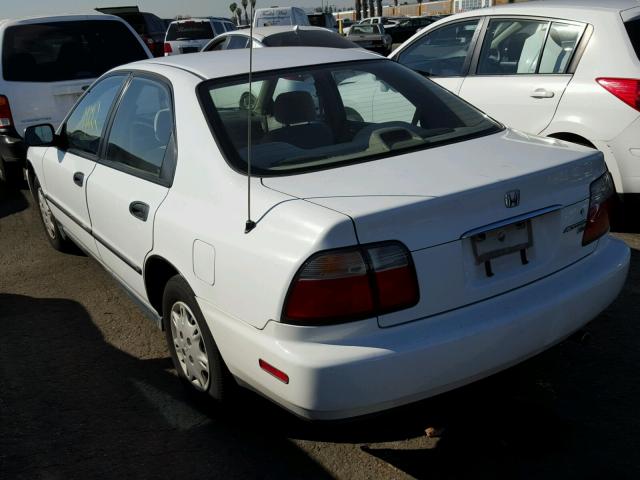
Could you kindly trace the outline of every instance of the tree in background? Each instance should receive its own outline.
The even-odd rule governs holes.
[[[355,0],[355,21],[359,21],[362,17],[361,16],[361,10],[362,6],[361,4],[361,0]]]
[[[376,15],[374,7],[374,0],[368,0],[369,12],[369,16],[373,16],[372,17]]]
[[[363,18],[367,18],[369,17],[367,0],[361,0],[362,8],[362,16]]]
[[[231,19],[232,17],[232,19],[236,17],[237,3],[234,2],[229,5],[229,8],[232,14]]]
[[[243,7],[244,11],[244,15],[246,24],[248,25],[249,23],[249,19],[247,9],[248,4],[248,0],[241,0],[241,3]]]
[[[376,7],[377,15],[379,16],[383,16],[383,13],[382,0],[376,0]]]

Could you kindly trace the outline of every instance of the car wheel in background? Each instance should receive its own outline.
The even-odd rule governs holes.
[[[197,393],[207,394],[219,401],[225,401],[231,394],[235,386],[235,381],[226,366],[215,343],[197,303],[193,292],[182,276],[176,275],[169,280],[165,289],[163,299],[163,319],[167,341],[175,369],[181,380]]]

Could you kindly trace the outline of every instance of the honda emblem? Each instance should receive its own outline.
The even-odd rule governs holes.
[[[513,190],[507,192],[504,197],[504,200],[506,208],[513,208],[519,206],[520,202],[520,191],[518,190]]]

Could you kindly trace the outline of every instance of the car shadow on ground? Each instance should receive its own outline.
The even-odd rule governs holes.
[[[30,206],[27,197],[30,193],[27,188],[21,190],[6,183],[0,180],[0,219],[27,209]]]
[[[631,275],[620,298],[589,327],[590,341],[582,334],[523,364],[465,388],[375,416],[345,422],[311,423],[302,421],[253,393],[242,391],[231,406],[223,407],[208,399],[188,395],[176,379],[169,359],[140,360],[106,343],[85,308],[73,301],[0,294],[0,470],[9,478],[200,477],[245,478],[328,478],[328,472],[293,442],[358,443],[363,452],[417,478],[598,478],[638,478],[640,463],[637,459],[640,385],[636,380],[640,359],[640,252],[633,250]],[[426,439],[424,429],[431,426],[444,430],[438,439]]]
[[[171,372],[170,359],[139,360],[106,343],[85,309],[74,301],[58,299],[39,299],[17,295],[0,294],[0,471],[5,478],[330,478],[323,469],[290,441],[254,425],[237,423],[207,402],[206,412],[193,402]]]

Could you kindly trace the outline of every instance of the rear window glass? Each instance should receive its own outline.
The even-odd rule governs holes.
[[[4,79],[8,81],[49,82],[96,78],[112,68],[130,62],[149,58],[135,35],[120,21],[97,21],[58,22],[12,26],[6,29],[3,42],[2,65]]]
[[[640,17],[632,20],[625,23],[625,26],[632,44],[639,59],[640,59]]]
[[[171,24],[168,30],[166,40],[171,41],[206,39],[212,38],[215,36],[210,22],[184,22],[180,23],[175,23]]]
[[[381,60],[352,62],[253,74],[254,81],[250,92],[247,78],[213,80],[202,83],[197,90],[214,133],[220,142],[226,157],[237,170],[246,171],[249,127],[251,134],[252,170],[258,175],[267,176],[287,175],[304,171],[331,168],[350,163],[362,162],[428,148],[500,131],[501,127],[485,115],[443,88],[395,62]]]
[[[293,31],[270,35],[263,40],[263,44],[270,47],[287,46],[329,47],[330,48],[359,48],[356,44],[333,32],[328,31],[306,30],[298,30],[297,32]]]
[[[324,27],[328,26],[327,24],[326,17],[323,15],[308,15],[308,18],[310,25],[320,27]]]
[[[148,30],[143,13],[119,13],[115,15],[120,17],[128,23],[138,34],[142,35],[146,35],[148,32]]]
[[[380,29],[379,25],[355,25],[351,28],[350,33],[355,34],[363,34],[367,35],[376,34],[380,34]]]

